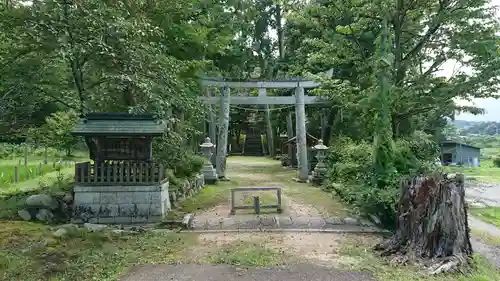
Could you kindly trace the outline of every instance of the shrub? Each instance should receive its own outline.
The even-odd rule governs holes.
[[[192,152],[192,148],[183,144],[183,138],[178,134],[172,132],[167,136],[155,139],[154,144],[154,149],[155,153],[153,155],[156,161],[164,164],[165,168],[171,170],[177,178],[187,178],[192,176],[200,171],[204,163],[204,159]]]
[[[173,186],[178,186],[180,185],[182,181],[178,178],[175,176],[174,171],[167,169],[166,172],[166,177],[168,180],[170,185]]]
[[[193,153],[187,153],[185,154],[184,154],[180,161],[174,166],[174,173],[176,177],[181,178],[187,178],[192,176],[200,171],[204,164],[204,158]]]
[[[500,167],[500,156],[495,156],[493,159],[493,165],[496,167]]]
[[[339,138],[331,146],[328,161],[330,167],[325,188],[334,192],[345,202],[350,204],[363,214],[372,214],[378,216],[386,227],[390,228],[395,227],[396,203],[400,190],[400,183],[403,178],[418,173],[426,173],[433,169],[438,150],[436,145],[429,136],[422,133],[417,133],[409,139],[400,139],[395,142],[394,161],[395,171],[388,175],[384,186],[375,184],[375,174],[373,170],[373,147],[371,143],[365,142],[355,142],[348,138]]]

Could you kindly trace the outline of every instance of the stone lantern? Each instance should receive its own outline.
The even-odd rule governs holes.
[[[211,162],[211,157],[213,154],[213,150],[215,146],[211,141],[209,137],[207,137],[204,141],[204,143],[200,145],[203,155],[206,159],[204,166],[202,169],[202,172],[204,176],[205,182],[208,184],[214,184],[218,179],[217,173],[213,166]]]
[[[316,152],[316,157],[318,161],[316,165],[312,174],[312,180],[313,184],[320,185],[321,185],[325,177],[327,172],[327,168],[325,163],[324,161],[326,157],[326,153],[328,149],[328,147],[324,145],[322,139],[318,140],[318,144],[313,147],[313,150],[317,151]]]

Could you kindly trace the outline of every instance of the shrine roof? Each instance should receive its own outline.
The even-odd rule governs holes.
[[[154,118],[153,114],[143,114],[137,115],[126,113],[89,113],[81,118],[80,122],[75,126],[72,132],[73,135],[86,136],[106,136],[110,135],[115,136],[160,136],[164,133],[165,125],[160,121]]]

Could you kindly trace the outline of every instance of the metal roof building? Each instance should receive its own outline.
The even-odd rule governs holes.
[[[475,146],[470,145],[454,141],[448,140],[440,142],[440,147],[441,161],[443,165],[459,165],[478,166],[480,157],[480,148]]]

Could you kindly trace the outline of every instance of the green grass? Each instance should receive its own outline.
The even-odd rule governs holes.
[[[52,194],[62,192],[67,192],[71,190],[73,186],[73,169],[70,169],[66,174],[64,169],[58,176],[51,173],[33,180],[29,180],[15,185],[10,185],[8,189],[0,189],[0,220],[14,220],[19,219],[17,211],[24,208],[24,203],[27,197],[36,193],[45,193]]]
[[[229,198],[229,189],[235,187],[235,183],[231,182],[219,182],[215,185],[207,185],[197,194],[188,198],[183,201],[170,212],[167,216],[167,220],[180,219],[186,214],[189,213],[194,213],[200,210],[209,209],[227,201]]]
[[[74,168],[70,167],[57,171],[50,172],[44,175],[15,184],[10,184],[0,188],[0,220],[15,220],[19,219],[17,211],[24,207],[24,203],[27,197],[33,194],[40,193],[46,193],[51,194],[71,191],[73,186],[74,174]]]
[[[22,182],[28,180],[38,177],[65,167],[66,166],[58,165],[55,166],[51,164],[42,165],[38,164],[32,164],[27,166],[21,165],[23,166],[18,166],[18,182]],[[15,172],[16,166],[10,166],[4,165],[6,166],[0,166],[0,187],[4,187],[15,183]]]
[[[283,265],[288,263],[290,259],[287,255],[269,247],[265,246],[265,244],[246,241],[237,241],[237,242],[225,245],[212,257],[208,261],[216,264],[226,264],[242,266],[269,267]]]
[[[62,181],[73,180],[74,176],[74,168],[70,167],[56,171],[50,172],[42,176],[40,176],[21,182],[17,184],[12,184],[4,186],[0,189],[0,197],[5,196],[11,196],[20,193],[30,192],[40,190],[50,189]]]
[[[496,246],[496,247],[500,246],[500,237],[496,237],[491,235],[488,233],[483,231],[479,231],[474,229],[471,229],[471,234],[475,237],[473,238],[477,238],[487,245]]]
[[[500,152],[500,148],[498,147],[493,147],[489,148],[481,148],[481,156],[484,158],[488,158],[493,157],[499,154]]]
[[[200,210],[208,209],[229,201],[230,193],[230,188],[260,186],[279,185],[283,187],[283,195],[288,196],[298,203],[313,206],[319,211],[321,215],[343,217],[347,216],[350,212],[347,207],[329,193],[323,191],[319,188],[303,183],[298,183],[293,180],[296,176],[297,171],[284,169],[278,161],[261,157],[241,157],[235,156],[228,159],[228,168],[231,172],[229,182],[220,182],[216,185],[208,185],[197,194],[185,200],[168,215],[166,219],[181,219],[183,215],[190,213],[194,213]],[[253,196],[259,195],[261,204],[276,204],[275,191],[267,191],[265,192],[248,192],[238,204],[253,205]],[[230,163],[234,159],[247,162],[247,165],[235,164]],[[269,209],[263,209],[262,213],[273,213],[277,210]],[[238,210],[238,213],[253,213],[253,210]],[[255,163],[262,163],[267,161],[268,165],[263,166],[259,165],[252,165]],[[286,204],[283,204],[285,210],[286,212]]]
[[[280,161],[259,157],[237,157],[242,160],[250,159],[250,161],[259,162],[258,159],[264,159],[261,161],[269,161],[269,165],[263,166],[249,164],[249,165],[241,168],[237,172],[235,177],[240,185],[254,185],[265,184],[270,181],[274,184],[279,183],[283,188],[283,194],[290,197],[299,204],[303,204],[313,206],[324,216],[332,216],[345,217],[351,213],[347,207],[337,198],[330,193],[325,192],[319,188],[311,185],[297,182],[293,179],[297,177],[297,171],[283,168]],[[242,179],[238,177],[238,174],[256,174],[255,180]],[[262,180],[257,174],[266,176],[271,179]],[[228,165],[232,165],[229,161]]]
[[[182,251],[196,243],[194,235],[167,233],[149,233],[138,235],[124,235],[109,233],[90,233],[84,230],[73,229],[67,238],[58,238],[53,236],[52,232],[48,227],[39,224],[23,222],[0,222],[0,279],[5,281],[70,280],[75,281],[82,280],[117,280],[118,276],[131,266],[138,264],[170,263],[182,259]]]
[[[472,208],[468,210],[473,214],[473,215],[482,220],[498,227],[500,227],[500,208],[498,207],[489,207],[485,208]]]
[[[500,183],[500,168],[494,166],[491,160],[482,160],[479,167],[467,167],[465,166],[461,167],[457,167],[447,166],[442,168],[448,172],[461,173],[469,177],[478,177],[474,180],[496,183]]]
[[[296,203],[312,206],[319,211],[320,214],[326,217],[334,216],[339,217],[346,217],[353,214],[353,211],[348,208],[340,199],[328,192],[323,191],[321,188],[310,185],[306,185],[302,183],[298,183],[292,180],[291,181],[288,176],[282,181],[286,182],[286,189],[285,194],[289,195]]]
[[[356,236],[340,250],[340,255],[348,257],[351,263],[345,266],[347,269],[371,272],[376,280],[391,281],[473,281],[495,281],[500,280],[500,272],[484,258],[476,254],[473,257],[473,266],[469,273],[457,274],[442,274],[435,276],[422,275],[422,268],[410,265],[404,266],[396,266],[390,265],[388,261],[381,258],[371,250],[375,240],[360,236]]]

